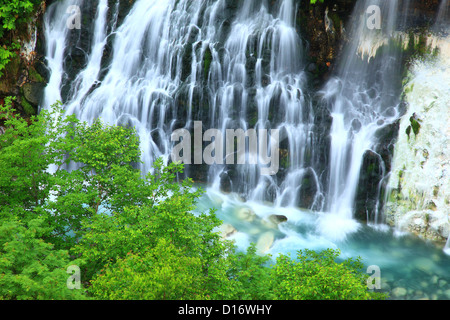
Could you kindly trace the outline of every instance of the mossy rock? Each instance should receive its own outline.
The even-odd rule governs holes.
[[[32,115],[36,115],[37,113],[37,108],[33,107],[24,97],[21,102],[22,107],[26,115],[30,116]]]
[[[34,82],[41,83],[45,83],[45,80],[42,75],[38,73],[36,69],[34,67],[30,67],[28,70],[28,77],[29,81]]]
[[[43,97],[44,89],[45,89],[45,85],[44,83],[36,82],[31,82],[23,85],[22,89],[24,97],[29,103],[35,107],[39,106],[40,103]]]

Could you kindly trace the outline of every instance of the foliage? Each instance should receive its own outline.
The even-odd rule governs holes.
[[[43,0],[0,0],[0,38],[2,45],[0,48],[0,78],[3,74],[2,71],[14,55],[14,49],[16,48],[16,44],[11,41],[11,32],[12,32],[22,25],[28,22],[36,8]]]
[[[2,31],[5,30],[14,30],[18,24],[25,23],[27,22],[35,7],[37,5],[41,3],[41,0],[0,0],[0,18]],[[0,33],[0,36],[3,36],[3,33]]]
[[[236,252],[228,257],[229,266],[227,270],[227,278],[229,281],[227,290],[222,293],[224,295],[216,297],[220,299],[237,300],[272,300],[276,298],[271,289],[270,284],[273,269],[270,268],[271,255],[261,255],[257,254],[257,250],[255,244],[251,244],[247,250],[247,252]]]
[[[59,250],[54,250],[52,245],[43,241],[40,237],[47,231],[43,219],[37,218],[24,223],[19,220],[8,212],[2,210],[0,228],[0,300],[10,299],[19,300],[53,300],[86,299],[82,290],[68,290],[66,283],[68,276],[66,272],[68,266],[72,264],[67,251]]]
[[[2,70],[5,69],[6,65],[8,64],[10,60],[14,55],[14,53],[8,48],[7,48],[5,44],[4,46],[0,46],[0,77],[3,75]]]
[[[122,210],[109,213],[100,213],[94,216],[85,226],[86,231],[79,243],[74,249],[74,253],[81,254],[86,261],[86,271],[88,278],[97,273],[104,264],[125,258],[129,252],[140,253],[155,247],[159,240],[165,239],[191,256],[201,256],[206,264],[217,256],[216,246],[220,246],[219,235],[211,231],[221,223],[213,214],[202,214],[197,216],[190,212],[194,209],[195,200],[201,195],[201,190],[192,191],[190,186],[192,182],[188,179],[180,183],[175,182],[176,174],[182,169],[181,165],[173,163],[164,167],[161,158],[154,163],[155,171],[153,175],[149,174],[145,180],[147,189],[151,191],[148,204],[143,206],[132,206],[126,207]]]
[[[134,253],[129,253],[126,257],[118,259],[115,263],[107,265],[105,271],[93,281],[90,291],[96,298],[104,300],[106,299],[117,300],[152,300],[161,299],[165,300],[200,299],[205,299],[206,297],[202,295],[202,262],[200,257],[191,257],[187,256],[179,249],[165,239],[161,239],[154,248],[147,250],[140,254]]]
[[[362,273],[362,264],[360,259],[348,259],[340,263],[336,261],[340,254],[339,250],[328,249],[321,252],[315,252],[307,249],[298,251],[297,261],[285,255],[280,255],[274,268],[272,277],[274,293],[277,299],[288,300],[356,300],[379,299],[386,298],[383,294],[368,291],[367,286],[367,276]]]
[[[80,122],[73,116],[65,116],[59,104],[54,105],[50,111],[43,110],[39,115],[31,118],[29,122],[20,117],[16,116],[11,106],[12,99],[6,98],[4,106],[0,107],[0,112],[5,120],[4,124],[5,132],[0,143],[0,202],[1,206],[12,207],[19,206],[25,209],[24,217],[36,215],[44,217],[47,224],[52,226],[52,232],[46,235],[47,240],[61,248],[70,249],[76,241],[76,236],[81,230],[82,222],[102,210],[113,210],[120,212],[127,206],[148,203],[152,190],[146,187],[145,181],[141,179],[139,170],[134,168],[133,164],[138,163],[140,158],[137,136],[133,130],[115,126],[108,126],[96,121],[90,125]],[[64,170],[71,167],[75,170]]]

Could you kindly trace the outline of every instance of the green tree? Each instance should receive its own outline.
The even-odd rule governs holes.
[[[224,284],[227,286],[223,290],[219,290],[214,293],[214,299],[235,300],[271,300],[276,299],[270,286],[271,274],[272,270],[270,265],[271,259],[271,255],[258,255],[255,243],[253,243],[248,247],[246,252],[240,252],[235,249],[232,253],[227,256],[226,263],[226,276],[228,281]]]
[[[0,206],[13,207],[18,206],[24,209],[25,215],[21,218],[28,219],[37,215],[45,218],[46,222],[53,230],[45,236],[49,242],[54,243],[59,248],[69,249],[75,244],[80,233],[83,221],[88,220],[100,210],[122,212],[126,206],[150,204],[154,201],[151,188],[145,179],[141,179],[141,172],[133,166],[140,162],[139,140],[134,130],[116,126],[108,126],[97,120],[92,124],[81,122],[72,115],[65,115],[59,103],[55,104],[49,111],[45,110],[28,121],[16,115],[11,106],[13,98],[6,98],[5,105],[0,107],[0,113],[4,120],[5,133],[0,142]]]
[[[154,172],[143,179],[146,183],[147,189],[151,191],[149,202],[143,206],[129,206],[119,211],[105,212],[98,213],[85,223],[85,232],[79,242],[72,251],[85,261],[85,273],[89,279],[94,278],[106,264],[110,264],[125,258],[129,253],[142,254],[156,247],[160,240],[165,240],[190,258],[201,258],[202,270],[204,274],[216,267],[217,263],[228,249],[227,243],[222,241],[219,234],[214,231],[221,223],[212,211],[200,214],[194,214],[195,204],[202,193],[202,189],[192,190],[192,180],[186,179],[181,182],[176,181],[177,173],[182,172],[182,165],[174,163],[164,166],[160,158],[154,163]]]
[[[201,258],[188,256],[181,250],[165,239],[160,239],[154,248],[150,248],[142,253],[129,253],[124,258],[120,258],[114,263],[108,264],[99,276],[94,279],[90,291],[97,299],[109,300],[181,300],[206,299],[202,285],[204,281]]]
[[[85,299],[84,290],[70,290],[67,286],[67,280],[69,276],[66,272],[68,266],[74,264],[70,259],[68,252],[63,250],[55,250],[52,244],[47,243],[40,237],[47,231],[43,219],[37,218],[25,223],[16,218],[17,212],[9,212],[2,210],[0,217],[0,300],[60,300]]]
[[[337,260],[341,251],[329,249],[319,252],[306,249],[298,252],[297,260],[285,255],[280,255],[277,260],[272,272],[272,278],[271,287],[276,298],[282,300],[359,300],[382,299],[386,297],[384,294],[368,291],[366,279],[369,277],[363,273],[363,265],[360,258],[355,259],[351,258],[338,263]]]

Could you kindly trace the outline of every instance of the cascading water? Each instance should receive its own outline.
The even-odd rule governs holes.
[[[67,76],[65,58],[70,55],[69,38],[73,36],[67,27],[68,9],[74,2],[62,1],[51,6],[46,20],[47,54],[51,74],[43,106],[47,107],[57,100],[63,100],[67,112],[89,122],[101,117],[106,123],[135,126],[140,138],[143,158],[142,172],[148,172],[155,158],[162,157],[169,162],[173,145],[171,134],[176,129],[195,130],[195,121],[203,121],[203,127],[215,128],[225,132],[229,129],[279,129],[281,149],[288,164],[278,175],[260,175],[260,165],[248,164],[233,165],[213,164],[208,168],[208,181],[217,191],[224,180],[228,180],[232,190],[252,201],[273,201],[276,207],[293,207],[304,206],[319,211],[325,210],[320,230],[338,239],[359,226],[353,218],[355,194],[358,186],[361,167],[366,151],[375,152],[377,132],[398,117],[398,96],[393,79],[400,67],[399,54],[385,39],[389,39],[397,26],[398,1],[360,1],[356,4],[350,40],[336,75],[323,89],[323,101],[332,114],[331,142],[328,191],[324,190],[312,161],[317,150],[314,144],[314,111],[305,84],[307,80],[303,68],[303,43],[294,25],[296,8],[293,0],[278,1],[276,5],[255,1],[244,1],[236,14],[231,14],[226,1],[137,1],[121,24],[116,28],[119,6],[108,8],[108,0],[99,0],[95,12],[91,43],[87,45],[84,67],[75,75]],[[382,30],[370,30],[365,22],[365,9],[371,5],[378,5],[385,20]],[[307,204],[299,203],[306,181],[315,188],[312,198]],[[104,54],[109,40],[112,48],[108,59]],[[257,157],[248,146],[246,153],[248,157]],[[199,168],[187,165],[192,174]],[[223,153],[224,162],[232,155]],[[111,23],[106,23],[108,14],[112,15]],[[364,55],[369,47],[370,56]],[[74,5],[83,6],[81,0]]]
[[[296,205],[302,178],[307,174],[313,177],[317,190],[314,207],[321,208],[320,187],[314,169],[304,163],[306,148],[311,145],[310,141],[313,116],[311,105],[303,88],[306,79],[302,71],[303,46],[294,24],[296,9],[292,0],[279,1],[274,14],[269,11],[267,2],[245,1],[235,17],[226,17],[226,1],[137,1],[121,25],[115,30],[106,26],[107,0],[98,3],[92,40],[85,66],[69,84],[65,84],[64,55],[70,33],[65,24],[68,6],[73,4],[66,1],[53,5],[52,10],[47,16],[46,35],[49,40],[47,53],[51,75],[43,106],[47,107],[57,100],[63,100],[67,113],[75,113],[81,120],[90,121],[98,117],[109,123],[135,126],[140,137],[145,173],[149,170],[155,158],[162,157],[169,161],[172,146],[171,133],[178,128],[192,130],[194,121],[203,121],[203,127],[216,128],[224,132],[228,129],[249,129],[251,123],[253,129],[280,129],[290,164],[282,183],[277,182],[277,176],[261,176],[259,165],[245,164],[236,166],[212,165],[209,169],[208,180],[217,188],[224,177],[232,180],[232,189],[250,199],[275,201],[281,205]],[[101,70],[107,37],[112,37],[113,49],[111,61],[106,70]],[[61,88],[65,85],[71,86],[65,97],[61,97]],[[57,14],[61,15],[60,21],[53,17]]]
[[[66,0],[61,2],[58,6],[52,5],[47,10],[44,21],[44,28],[46,43],[46,58],[48,69],[52,72],[44,93],[44,100],[42,103],[42,107],[46,108],[58,101],[62,101],[61,92],[60,92],[65,72],[64,67],[64,60],[66,52],[68,36],[70,30],[67,26],[67,22],[70,16],[69,6],[79,6],[82,4],[82,0],[75,1]]]
[[[369,152],[376,155],[377,133],[399,117],[399,102],[400,92],[398,75],[401,74],[401,50],[391,41],[394,37],[399,23],[400,11],[398,1],[384,1],[369,0],[358,1],[354,9],[352,29],[350,31],[350,42],[343,52],[343,58],[338,68],[336,76],[328,82],[322,92],[324,102],[330,110],[333,120],[331,132],[330,175],[326,207],[327,215],[325,215],[321,227],[327,232],[337,229],[336,225],[337,221],[344,221],[339,225],[341,231],[346,228],[351,231],[357,227],[352,221],[354,214],[355,195],[358,187],[361,169],[364,157]],[[375,6],[380,9],[380,18],[384,18],[379,28],[369,28],[367,22],[370,17],[366,9]],[[376,222],[378,217],[372,218]]]
[[[237,186],[233,190],[245,195],[250,199],[259,201],[274,200],[281,205],[296,205],[301,178],[308,169],[304,165],[305,148],[309,145],[309,139],[312,123],[312,111],[303,91],[305,79],[302,69],[302,44],[294,26],[294,15],[296,11],[292,0],[281,2],[277,16],[268,13],[267,4],[247,1],[232,26],[230,34],[224,46],[227,57],[224,64],[217,63],[222,71],[223,86],[212,94],[212,101],[218,101],[212,109],[212,120],[217,107],[219,115],[217,121],[212,122],[211,127],[217,127],[223,130],[243,128],[245,131],[253,120],[255,129],[279,129],[283,134],[282,139],[287,139],[290,166],[283,183],[279,185],[274,176],[260,176],[258,166],[244,165],[231,168],[224,166],[217,168],[212,168],[216,186],[220,183],[220,179],[232,169],[237,176],[232,182]],[[218,77],[217,70],[211,69],[210,80]],[[237,108],[237,119],[234,112]],[[215,88],[211,82],[209,87]]]
[[[441,0],[441,1],[436,19],[436,22],[434,26],[434,31],[443,34],[447,34],[447,36],[449,31],[450,11],[450,4],[449,0]]]

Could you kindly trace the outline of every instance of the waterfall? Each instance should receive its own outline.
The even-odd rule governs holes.
[[[444,33],[448,33],[448,27],[450,19],[450,2],[447,0],[441,0],[440,7],[439,5],[438,13],[436,18],[436,22],[434,26],[434,30],[438,32]]]
[[[90,53],[85,68],[76,75],[75,80],[70,83],[70,91],[63,101],[69,113],[75,113],[80,120],[91,121],[99,117],[109,124],[128,125],[135,127],[140,137],[143,160],[142,172],[148,172],[155,158],[164,157],[167,161],[170,151],[170,134],[177,110],[174,102],[176,93],[181,84],[183,52],[187,41],[199,43],[208,39],[201,39],[201,33],[194,34],[199,30],[205,30],[206,38],[211,32],[208,27],[202,27],[202,23],[208,24],[207,16],[199,22],[200,11],[206,6],[205,1],[137,1],[118,29],[112,28],[107,35],[106,17],[108,10],[107,1],[101,0],[98,5]],[[63,47],[67,42],[68,33],[63,23],[59,22],[47,28],[48,39],[54,39]],[[59,55],[57,68],[50,65],[52,82],[48,86],[48,91],[61,91],[61,59]],[[102,71],[102,60],[107,37],[112,37],[112,57],[108,66]],[[66,3],[54,3],[55,10],[64,11]],[[191,91],[195,88],[195,73],[193,71],[189,86]],[[46,94],[46,108],[57,95]],[[185,120],[188,124],[191,118],[189,111]],[[215,5],[220,6],[221,0]]]
[[[51,74],[44,93],[44,99],[42,106],[46,108],[58,101],[62,100],[60,91],[64,75],[64,59],[66,51],[68,36],[70,30],[67,26],[67,22],[71,14],[69,10],[70,6],[82,6],[82,0],[70,1],[72,0],[65,0],[56,5],[52,5],[48,8],[44,18],[44,28],[46,43],[46,62]]]
[[[96,9],[92,38],[84,68],[75,75],[68,77],[64,59],[69,55],[68,41],[74,31],[66,27],[68,0],[52,4],[46,17],[47,58],[51,74],[43,105],[47,107],[57,100],[63,100],[67,112],[76,114],[79,119],[89,121],[100,117],[109,124],[133,125],[139,134],[144,164],[142,170],[146,173],[157,156],[169,161],[172,147],[171,134],[175,129],[184,128],[192,131],[195,121],[203,121],[203,127],[215,128],[224,132],[229,129],[279,130],[289,164],[282,177],[260,175],[260,165],[248,164],[230,166],[218,164],[209,166],[208,180],[217,189],[223,179],[230,179],[233,190],[250,199],[275,201],[280,205],[297,205],[302,179],[306,176],[314,182],[317,192],[312,206],[321,207],[320,183],[313,167],[305,162],[306,152],[310,158],[313,121],[312,107],[304,88],[306,80],[303,70],[303,43],[295,28],[296,5],[293,0],[280,1],[270,7],[266,1],[242,1],[232,15],[226,1],[136,1],[120,26],[107,28],[108,1],[100,0]],[[111,59],[105,67],[104,51],[109,37],[112,44]],[[187,165],[187,170],[194,171],[199,168]],[[248,157],[259,157],[252,154],[247,146]],[[118,13],[111,23],[115,26]],[[81,0],[74,5],[84,6]],[[234,155],[224,154],[224,159]],[[64,87],[70,88],[63,95]]]
[[[224,166],[215,169],[216,185],[232,171],[237,177],[233,182],[235,186],[234,190],[254,200],[276,200],[278,204],[295,205],[298,197],[298,190],[302,176],[308,171],[303,164],[305,149],[308,144],[312,123],[312,111],[303,88],[305,79],[302,69],[302,44],[293,24],[295,11],[292,0],[282,2],[276,15],[269,14],[266,3],[246,2],[232,26],[230,34],[225,43],[227,58],[222,66],[223,87],[212,93],[212,101],[217,101],[217,106],[212,107],[212,120],[217,107],[219,116],[212,127],[236,129],[240,128],[247,129],[249,122],[254,122],[256,129],[280,129],[283,135],[282,139],[287,139],[290,167],[283,183],[279,185],[274,176],[259,176],[258,166],[246,165],[231,168]],[[217,78],[212,69],[211,78]],[[215,88],[211,82],[208,87]],[[246,68],[255,72],[246,72]]]
[[[358,0],[342,34],[343,47],[326,78],[324,85],[317,91],[308,60],[308,45],[299,27],[299,18],[306,0],[94,0],[59,0],[49,5],[44,20],[44,31],[49,79],[40,108],[47,108],[60,99],[66,111],[89,123],[98,118],[109,124],[134,127],[140,139],[143,173],[149,172],[156,158],[162,157],[166,164],[173,160],[173,150],[177,144],[172,135],[178,130],[194,133],[192,150],[206,147],[214,138],[227,150],[227,140],[205,133],[210,129],[248,132],[252,129],[269,133],[256,148],[250,145],[251,136],[233,140],[235,151],[222,153],[215,147],[213,164],[206,164],[195,156],[185,166],[185,174],[207,187],[206,196],[200,199],[194,212],[205,212],[213,206],[232,234],[227,237],[244,251],[252,241],[257,244],[258,252],[295,254],[303,248],[315,250],[340,248],[343,257],[361,256],[368,265],[380,266],[390,288],[408,287],[408,297],[431,297],[425,291],[443,292],[436,277],[448,280],[448,263],[425,243],[411,239],[394,229],[361,225],[358,221],[366,219],[371,225],[383,222],[394,194],[384,193],[384,188],[395,189],[402,185],[395,195],[415,207],[403,209],[394,206],[394,214],[411,218],[406,222],[422,228],[429,217],[431,222],[426,232],[440,232],[443,238],[448,226],[449,184],[448,174],[449,130],[449,76],[448,0],[441,0],[434,31],[441,36],[432,39],[441,50],[435,62],[417,61],[403,93],[402,80],[404,63],[402,53],[407,32],[403,32],[410,0]],[[278,131],[280,166],[275,175],[260,174],[265,165],[259,151],[263,147],[273,151],[270,138],[275,136]],[[425,115],[418,137],[411,132],[409,140],[406,132],[414,112]],[[68,26],[77,14],[81,14],[81,29]],[[325,24],[334,21],[334,7],[325,13]],[[389,163],[393,145],[398,134],[393,163]],[[378,203],[359,203],[363,195]],[[450,255],[450,237],[443,251]],[[245,159],[239,157],[239,148],[245,148]],[[426,204],[426,212],[417,209]],[[381,21],[377,21],[378,7]],[[332,32],[328,25],[323,29]]]
[[[206,129],[213,128],[225,132],[229,130],[264,130],[273,136],[258,146],[271,149],[271,141],[277,131],[283,165],[276,174],[263,176],[260,156],[251,146],[245,145],[245,160],[259,158],[252,163],[227,164],[237,155],[214,153],[224,159],[208,166],[200,165],[198,159],[186,165],[187,175],[194,176],[206,167],[208,184],[216,190],[228,182],[231,190],[248,200],[260,202],[270,201],[277,207],[303,207],[324,213],[322,231],[333,234],[341,221],[343,231],[358,228],[354,218],[354,206],[363,161],[369,156],[381,159],[377,151],[378,133],[399,118],[399,91],[397,77],[401,66],[399,49],[390,42],[401,21],[398,1],[376,0],[361,0],[356,3],[350,28],[350,40],[343,53],[336,72],[321,91],[323,105],[313,106],[304,64],[304,43],[296,28],[297,0],[266,1],[184,0],[139,0],[130,5],[129,13],[121,21],[119,16],[124,4],[118,1],[110,8],[111,1],[101,0],[88,4],[81,0],[71,1],[54,2],[49,8],[45,18],[45,34],[47,41],[47,59],[50,75],[42,107],[46,108],[60,99],[68,112],[87,122],[100,118],[107,123],[134,127],[139,135],[143,162],[141,171],[148,172],[156,158],[163,157],[166,163],[170,162],[174,145],[171,134],[178,129],[203,133]],[[315,144],[318,134],[331,136],[327,183],[316,162],[322,149]],[[71,6],[79,6],[89,22],[78,31],[67,27]],[[316,128],[315,113],[321,108],[328,108],[333,120],[331,131]],[[380,30],[369,29],[367,9],[372,5],[379,6],[383,20]],[[88,33],[90,42],[79,43]],[[380,170],[387,174],[386,170],[380,160]],[[199,141],[204,146],[208,136]],[[225,151],[227,142],[221,141]],[[377,211],[373,220],[378,221]],[[78,51],[76,59],[71,56]]]
[[[322,91],[324,104],[328,106],[333,119],[331,133],[331,144],[329,168],[330,172],[326,209],[328,217],[339,218],[350,222],[354,215],[355,196],[359,182],[361,168],[365,156],[370,153],[380,157],[376,151],[378,133],[399,118],[399,99],[401,91],[398,85],[401,65],[401,50],[397,49],[393,41],[401,16],[398,1],[385,1],[367,0],[357,2],[352,17],[353,21],[349,32],[350,40],[344,51],[335,76],[327,83]],[[380,9],[381,22],[379,28],[369,28],[368,23],[372,13],[367,9],[374,5]],[[334,228],[335,219],[331,219],[331,226],[324,222],[323,228]],[[374,220],[378,219],[376,212]]]

